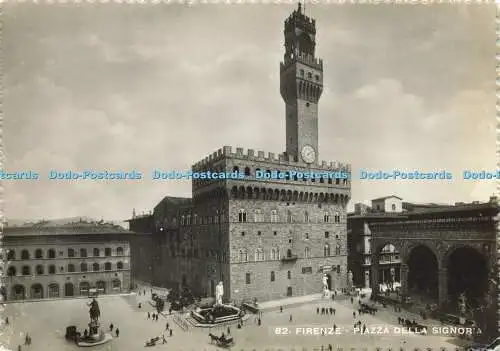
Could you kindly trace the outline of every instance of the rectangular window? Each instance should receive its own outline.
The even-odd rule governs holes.
[[[245,232],[243,230],[241,233],[241,236],[245,236]]]
[[[250,273],[246,273],[246,284],[251,284],[251,275]]]
[[[325,233],[325,238],[329,238],[329,233],[327,230]]]
[[[302,273],[305,274],[312,274],[312,267],[302,267]]]

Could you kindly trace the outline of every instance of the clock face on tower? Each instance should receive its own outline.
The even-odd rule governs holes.
[[[315,161],[316,157],[316,153],[315,149],[311,146],[310,145],[306,145],[302,148],[301,153],[302,159],[307,163],[312,163]]]

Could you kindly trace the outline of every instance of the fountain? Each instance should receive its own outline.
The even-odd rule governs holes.
[[[223,285],[222,280],[216,287],[216,299],[215,303],[212,307],[200,309],[191,312],[191,317],[203,326],[209,326],[227,322],[230,321],[237,320],[243,317],[244,311],[234,306],[230,305],[226,305],[222,303],[223,289]]]

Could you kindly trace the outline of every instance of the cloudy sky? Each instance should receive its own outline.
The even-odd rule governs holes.
[[[83,5],[48,6],[9,3],[4,10],[4,131],[5,169],[9,171],[36,170],[45,178],[48,170],[136,170],[147,173],[143,181],[103,182],[5,181],[5,213],[8,218],[54,218],[81,215],[114,220],[128,218],[135,206],[138,212],[151,209],[164,195],[191,196],[190,182],[153,182],[148,177],[152,169],[185,169],[224,145],[280,153],[285,147],[284,105],[279,93],[279,64],[283,54],[283,21],[297,5]],[[353,169],[449,170],[456,173],[454,181],[353,181],[351,204],[389,194],[396,194],[408,201],[437,202],[487,200],[496,188],[492,181],[464,181],[459,178],[461,169],[495,169],[495,56],[494,6],[458,5],[407,6],[361,5],[309,5],[305,11],[317,20],[317,55],[325,60],[325,86],[319,109],[320,159],[351,162]]]

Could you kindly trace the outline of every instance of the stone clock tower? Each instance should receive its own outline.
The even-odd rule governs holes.
[[[323,87],[323,62],[315,57],[315,20],[305,16],[299,2],[298,9],[293,12],[285,22],[284,34],[285,38],[285,52],[283,61],[280,65],[280,87],[281,95],[286,105],[286,154],[293,157],[298,161],[309,163],[317,163],[318,159],[318,103]]]

